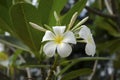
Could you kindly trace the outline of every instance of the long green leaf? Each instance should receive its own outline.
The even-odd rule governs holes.
[[[11,26],[10,18],[9,13],[9,9],[1,5],[0,6],[0,22],[1,26],[0,24],[0,29],[2,29],[9,32],[12,32],[11,28],[8,26]]]
[[[100,28],[107,31],[109,34],[115,37],[120,37],[120,33],[111,25],[105,21],[105,19],[101,17],[97,17],[94,23],[96,24],[94,25],[96,25]]]
[[[60,12],[63,8],[67,2],[67,0],[40,0],[38,8],[40,17],[41,19],[41,21],[43,25],[46,24],[53,25],[51,26],[55,25],[55,21],[54,14],[53,14],[55,10],[59,15],[60,13]]]
[[[59,17],[61,11],[67,2],[69,0],[54,0],[54,3],[53,3],[51,12],[49,16],[49,25],[51,26],[56,25],[56,21],[54,15],[54,11],[56,11]]]
[[[16,63],[17,60],[20,54],[22,54],[23,50],[17,49],[12,56],[10,60],[10,65],[13,67],[17,66]]]
[[[20,41],[19,40],[15,38],[10,36],[6,36],[0,35],[0,42],[14,47],[19,49],[23,49],[22,50],[30,52],[30,49]]]
[[[79,0],[68,12],[64,15],[61,22],[62,22],[62,25],[67,25],[69,23],[72,16],[75,12],[81,13],[80,12],[82,11],[86,4],[87,0]]]
[[[110,40],[108,41],[103,43],[99,43],[97,46],[98,50],[101,51],[106,51],[106,50],[110,52],[108,53],[113,53],[120,50],[120,45],[119,41],[120,43],[120,39],[112,39],[114,40]]]
[[[19,67],[19,68],[23,68],[23,69],[28,67],[31,68],[49,68],[51,66],[49,65],[35,65],[25,64],[20,66]]]
[[[63,76],[61,80],[71,80],[75,78],[80,76],[84,76],[89,74],[93,71],[90,69],[82,69],[78,70],[75,70],[68,73]]]
[[[100,60],[110,60],[112,58],[100,57],[82,57],[84,58],[79,58],[67,61],[63,62],[62,61],[60,65],[67,64],[65,63],[69,63],[69,66],[68,64],[65,68],[64,67],[58,75],[60,75],[64,73],[65,72],[74,65],[81,61],[87,61]]]
[[[9,33],[10,29],[10,28],[7,23],[0,18],[0,29],[5,30],[3,31],[8,31]]]
[[[32,28],[29,24],[29,22],[33,22],[37,24],[40,24],[39,17],[38,18],[39,14],[37,13],[37,9],[33,6],[29,4],[25,3],[18,3],[20,4],[16,4],[13,6],[12,7],[10,12],[11,16],[12,24],[13,24],[12,28],[14,31],[15,34],[16,32],[18,39],[19,37],[21,41],[22,39],[22,43],[23,41],[25,45],[26,44],[29,48],[30,46],[30,49],[34,52],[38,52],[40,48],[41,41],[44,33]]]
[[[11,8],[10,7],[12,4],[12,0],[0,0],[0,5],[1,5],[7,8]]]

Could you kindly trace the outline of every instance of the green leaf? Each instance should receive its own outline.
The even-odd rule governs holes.
[[[41,21],[42,25],[47,24],[49,24],[51,26],[56,25],[55,22],[56,22],[54,16],[54,11],[56,11],[59,15],[60,13],[60,12],[63,8],[67,2],[69,0],[40,0],[38,8]]]
[[[115,37],[120,37],[120,34],[113,26],[108,23],[107,22],[104,18],[100,17],[97,17],[95,21],[95,25],[96,25],[102,29],[106,30],[109,34]]]
[[[14,47],[19,49],[23,49],[22,50],[30,52],[30,49],[19,40],[15,38],[10,36],[6,36],[0,35],[0,42]]]
[[[50,65],[35,65],[25,64],[18,67],[23,69],[28,67],[31,68],[50,68]]]
[[[63,61],[59,64],[61,65],[65,65],[63,64],[69,63],[66,67],[62,69],[60,73],[57,75],[60,75],[67,71],[67,70],[76,64],[81,61],[87,61],[100,60],[110,60],[112,58],[100,57],[82,57],[84,58],[79,58],[71,60],[65,61],[66,62]]]
[[[71,18],[74,13],[76,12],[80,13],[82,11],[86,4],[87,0],[79,0],[68,12],[64,15],[61,22],[62,22],[62,25],[65,25],[69,24]]]
[[[110,52],[108,53],[113,53],[120,50],[120,39],[112,39],[114,40],[110,40],[108,41],[103,43],[99,43],[97,46],[97,49],[100,51],[106,51],[106,50]]]
[[[32,0],[13,0],[13,4],[22,3],[27,3],[32,4]]]
[[[5,30],[3,31],[8,31],[9,33],[10,30],[10,26],[9,28],[8,24],[4,23],[6,22],[4,21],[0,18],[0,29]]]
[[[33,6],[29,4],[25,3],[17,3],[19,4],[14,4],[16,5],[12,6],[10,13],[12,22],[13,25],[12,28],[14,32],[15,34],[16,32],[17,37],[26,45],[35,53],[37,53],[37,54],[34,55],[38,56],[39,54],[38,55],[39,50],[41,45],[41,41],[44,33],[33,28],[29,25],[29,22],[33,22],[39,25],[40,23],[39,19],[40,21],[39,15],[36,8]]]
[[[0,5],[1,5],[7,8],[11,8],[10,7],[12,4],[12,0],[0,0]]]
[[[16,49],[16,50],[12,56],[10,60],[10,65],[13,67],[17,66],[16,63],[17,60],[19,55],[22,54],[23,50],[20,49]]]
[[[11,25],[9,13],[9,9],[8,9],[5,7],[0,5],[0,25],[1,23],[0,28],[2,29],[9,32],[12,32],[11,28],[9,26]]]
[[[75,78],[80,76],[84,76],[89,74],[93,72],[92,71],[91,69],[81,69],[79,70],[75,70],[68,73],[63,76],[61,80],[71,80]]]

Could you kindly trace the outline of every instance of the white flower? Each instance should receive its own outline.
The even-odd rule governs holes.
[[[82,24],[80,31],[79,32],[79,36],[84,39],[86,43],[87,43],[85,47],[85,51],[87,55],[91,55],[94,56],[96,50],[96,46],[94,41],[90,30],[87,26],[83,25]]]
[[[53,28],[53,32],[51,31],[46,31],[46,32],[42,40],[43,41],[49,41],[44,45],[43,49],[44,53],[49,57],[51,57],[56,53],[58,53],[61,57],[65,57],[69,56],[72,51],[72,48],[70,44],[68,43],[75,44],[76,44],[76,40],[74,35],[73,32],[69,31],[65,32],[65,28],[67,27],[64,26],[54,26]]]

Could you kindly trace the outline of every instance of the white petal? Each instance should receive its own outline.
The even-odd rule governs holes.
[[[88,44],[90,43],[86,44],[85,51],[87,55],[91,55],[94,56],[94,55],[96,51],[96,47],[94,43],[92,44]]]
[[[43,41],[54,40],[55,35],[50,31],[46,31],[46,32],[42,40]]]
[[[55,26],[54,25],[53,30],[56,35],[62,35],[64,32],[66,27],[64,26]]]
[[[63,43],[61,45],[60,43],[57,47],[57,51],[58,53],[61,57],[65,57],[69,56],[72,51],[72,48],[69,44]]]
[[[52,41],[50,42],[48,42],[44,45],[43,50],[45,54],[49,57],[51,57],[55,54],[56,48],[57,45]]]
[[[63,42],[67,43],[71,43],[76,44],[76,39],[73,33],[74,32],[69,31],[65,33],[64,36]]]
[[[80,31],[79,32],[79,36],[84,39],[88,39],[87,38],[91,33],[90,29],[86,26],[84,25],[82,25]]]

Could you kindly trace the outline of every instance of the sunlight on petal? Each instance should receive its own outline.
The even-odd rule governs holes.
[[[54,25],[53,30],[56,35],[60,35],[64,33],[65,29],[65,26],[55,26]]]
[[[74,32],[69,31],[65,33],[64,36],[63,42],[67,43],[71,43],[76,44],[76,39],[73,33]]]
[[[59,55],[64,58],[64,57],[68,57],[72,51],[72,48],[69,44],[63,43],[61,44],[60,44],[57,46],[57,50]]]
[[[46,31],[46,32],[42,40],[42,43],[44,41],[53,40],[55,36],[51,31]]]
[[[43,50],[48,57],[52,57],[55,53],[56,48],[57,44],[56,44],[52,41],[50,42],[48,42],[44,45]]]

